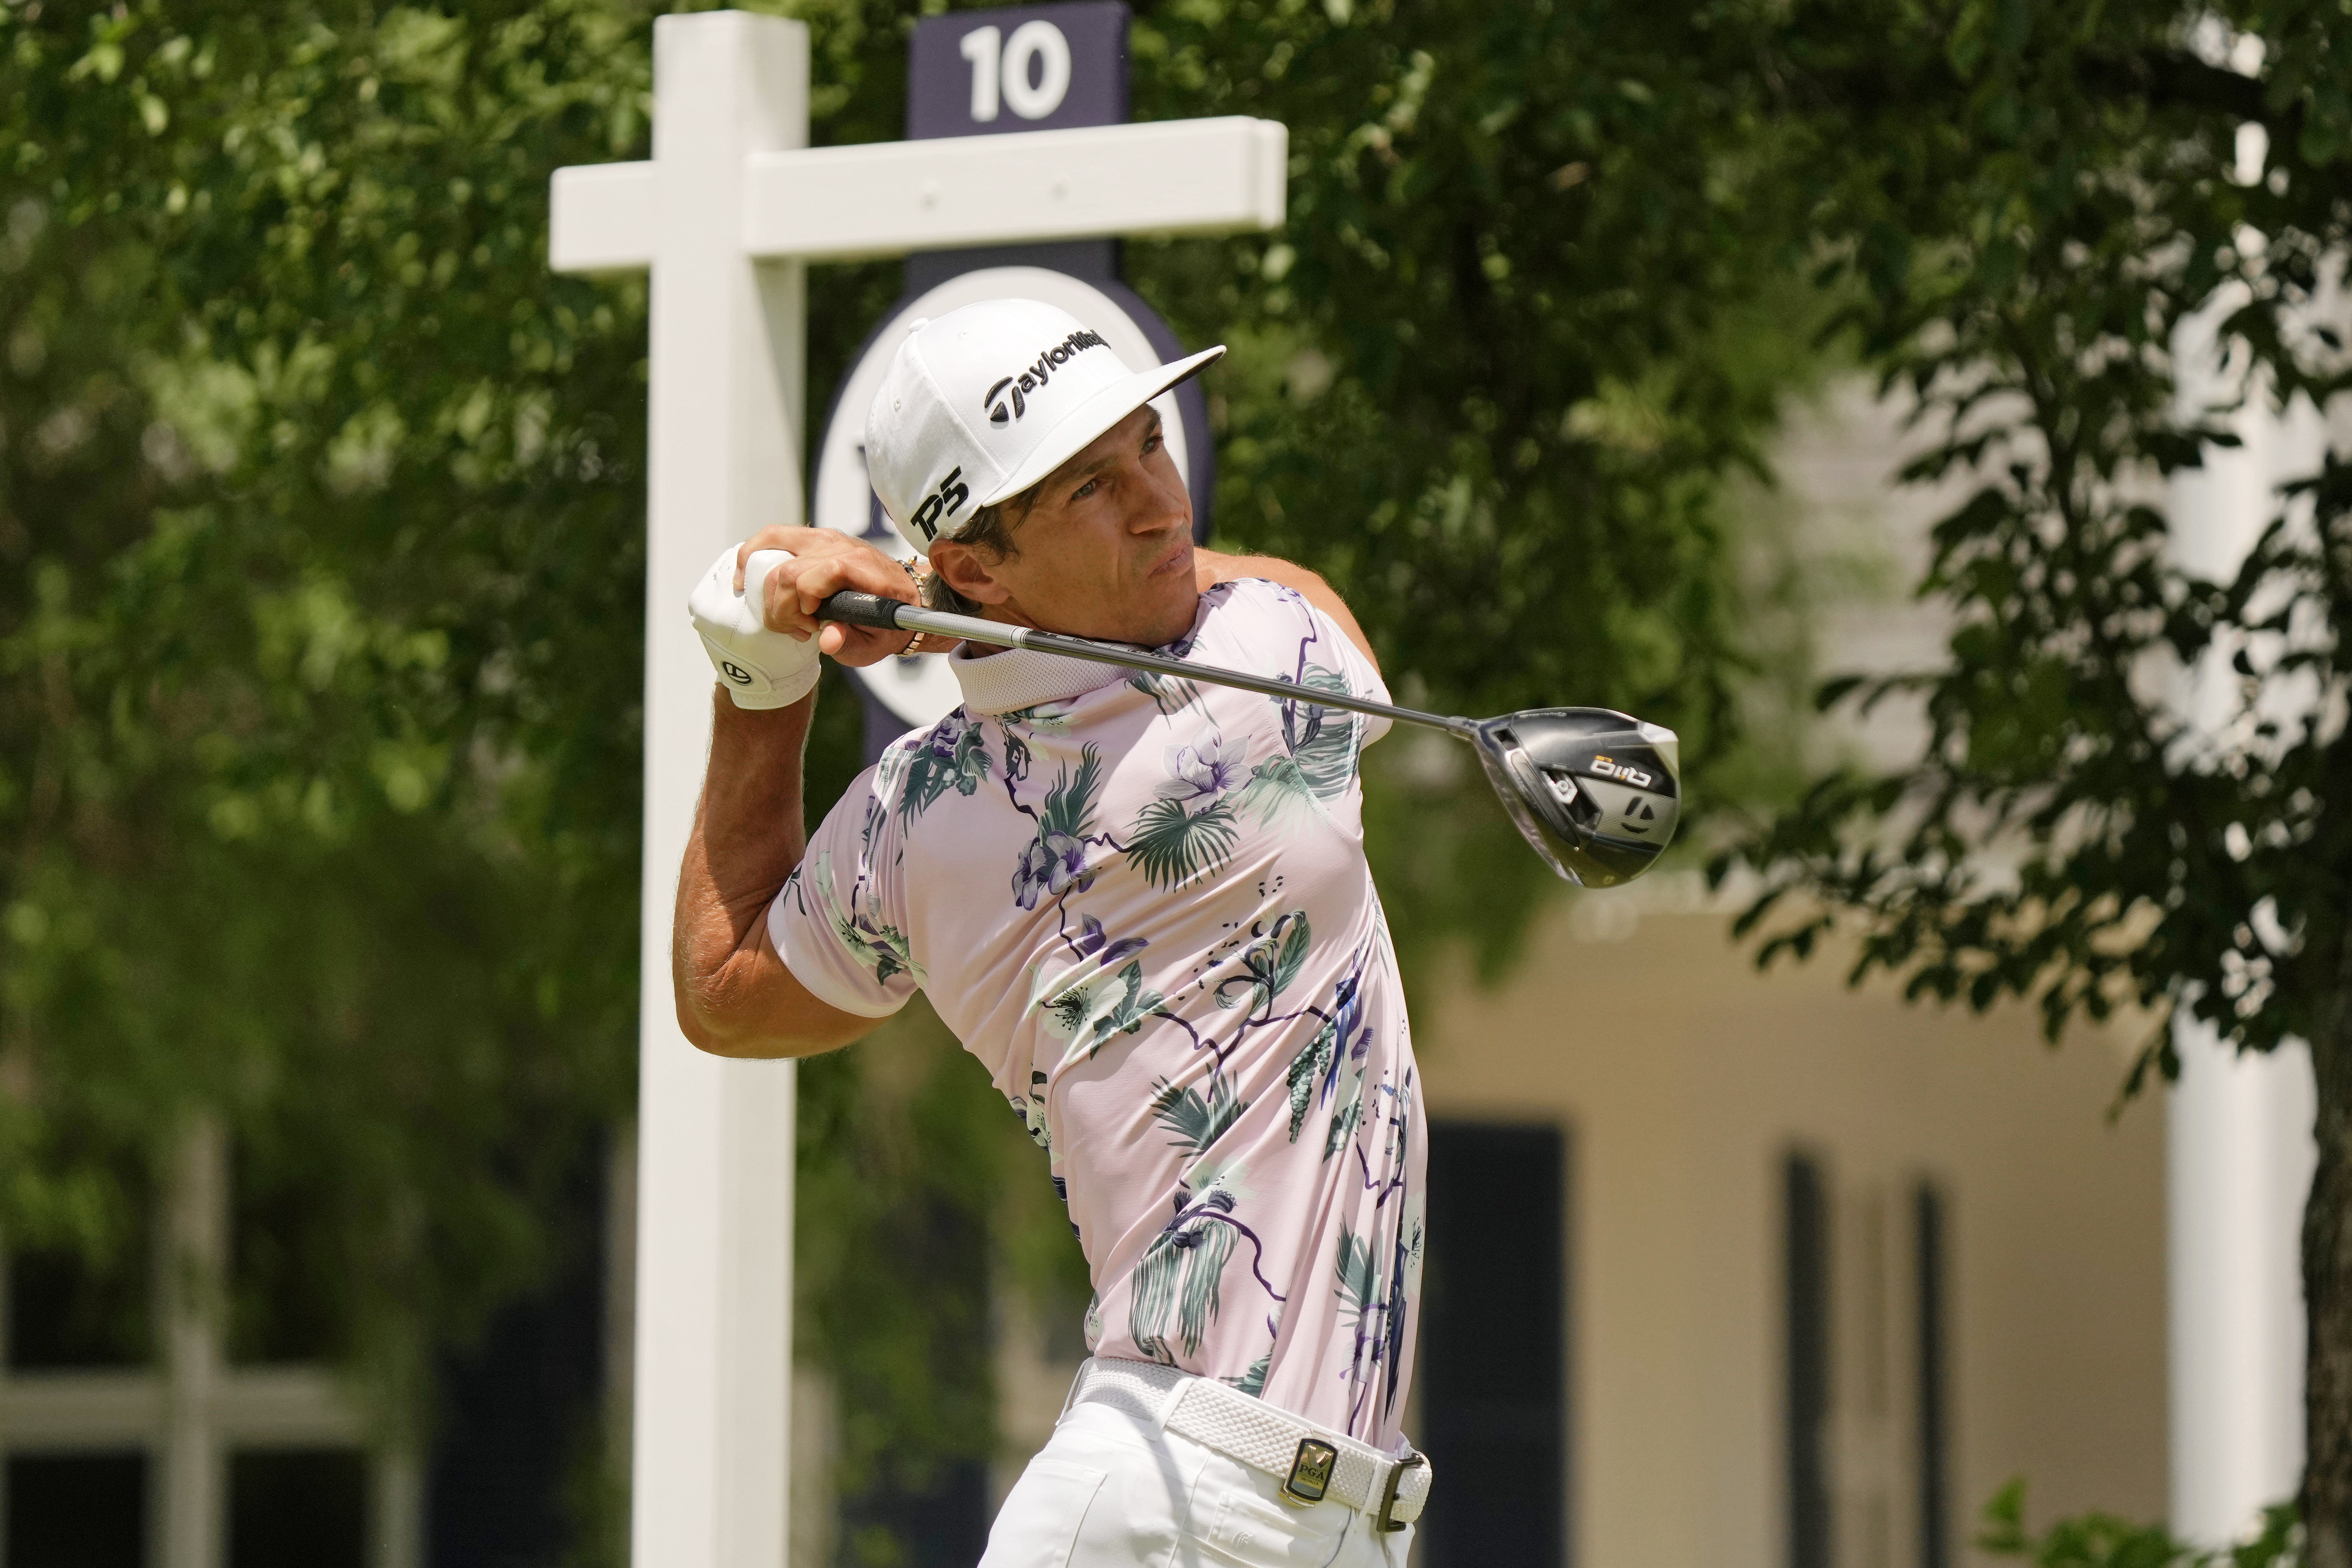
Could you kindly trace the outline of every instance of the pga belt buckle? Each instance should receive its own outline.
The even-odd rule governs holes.
[[[1339,1457],[1335,1445],[1311,1436],[1300,1439],[1290,1469],[1279,1486],[1284,1500],[1304,1508],[1323,1501],[1328,1493]],[[1424,1456],[1415,1452],[1391,1463],[1374,1521],[1374,1530],[1386,1532],[1401,1531],[1409,1526],[1392,1516],[1404,1476],[1427,1463]]]
[[[1326,1499],[1337,1465],[1338,1450],[1334,1445],[1308,1436],[1299,1440],[1291,1468],[1281,1483],[1280,1491],[1286,1500],[1298,1506],[1311,1506]]]

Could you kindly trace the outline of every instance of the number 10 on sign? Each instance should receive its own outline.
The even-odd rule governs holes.
[[[1055,23],[1040,18],[1022,23],[1007,38],[995,25],[977,28],[961,38],[960,53],[971,65],[971,117],[977,123],[990,123],[999,119],[1000,100],[1022,119],[1034,121],[1048,116],[1062,104],[1070,84],[1072,63],[1069,42]]]

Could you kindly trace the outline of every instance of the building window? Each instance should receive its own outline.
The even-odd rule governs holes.
[[[7,1366],[28,1373],[120,1366],[142,1366],[152,1355],[152,1304],[156,1292],[146,1253],[136,1247],[107,1268],[94,1268],[71,1248],[17,1248],[7,1257]],[[153,1215],[156,1203],[132,1162],[115,1162],[115,1188],[135,1215]]]
[[[10,1456],[5,1466],[5,1562],[12,1568],[141,1568],[146,1559],[148,1461],[143,1452]]]
[[[334,1214],[309,1184],[283,1174],[265,1175],[257,1159],[232,1159],[229,1206],[226,1353],[236,1364],[325,1363],[343,1358],[352,1349],[348,1322],[337,1296],[333,1274],[342,1262]]]
[[[1949,1422],[1948,1223],[1947,1200],[1936,1184],[1921,1181],[1914,1190],[1917,1373],[1916,1447],[1920,1568],[1949,1568],[1952,1560],[1948,1495]]]
[[[1442,1482],[1418,1536],[1424,1568],[1457,1568],[1469,1564],[1564,1565],[1568,1555],[1567,1266],[1568,1209],[1566,1138],[1559,1128],[1438,1122],[1431,1126],[1428,1168],[1428,1240],[1420,1335],[1421,1439]]]
[[[1949,1495],[1952,1454],[1949,1201],[1942,1186],[1914,1175],[1847,1170],[1833,1185],[1826,1158],[1813,1152],[1792,1152],[1781,1160],[1786,1559],[1792,1568],[1950,1568],[1955,1560]]]
[[[1785,1366],[1787,1557],[1790,1568],[1832,1568],[1833,1553],[1829,1455],[1831,1404],[1831,1277],[1829,1200],[1822,1166],[1811,1156],[1791,1152],[1783,1162],[1783,1221]]]
[[[235,1453],[229,1460],[227,1557],[232,1568],[365,1568],[367,1477],[363,1456],[348,1449],[255,1449]]]
[[[7,1254],[5,1294],[6,1365],[0,1367],[1,1568],[415,1568],[418,1506],[415,1466],[403,1457],[365,1454],[362,1420],[328,1366],[312,1360],[262,1359],[302,1342],[283,1319],[207,1310],[220,1297],[254,1299],[255,1272],[270,1277],[286,1266],[273,1224],[268,1202],[232,1193],[226,1140],[206,1128],[184,1142],[163,1190],[152,1200],[156,1240],[144,1266],[91,1269],[69,1254],[19,1249]]]

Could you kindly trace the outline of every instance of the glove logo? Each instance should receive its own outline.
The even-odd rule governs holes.
[[[731,660],[721,660],[721,668],[726,678],[739,685],[748,686],[753,683],[754,678],[751,673]]]
[[[940,483],[935,493],[926,497],[917,509],[911,521],[929,542],[938,537],[938,525],[942,516],[952,517],[969,500],[969,489],[961,480],[961,468],[958,467],[950,471]]]

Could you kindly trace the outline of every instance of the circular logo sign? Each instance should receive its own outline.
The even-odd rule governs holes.
[[[878,329],[842,384],[818,454],[810,522],[861,537],[894,558],[906,559],[911,552],[883,512],[868,481],[864,452],[865,417],[892,356],[911,324],[982,300],[1008,298],[1033,299],[1062,309],[1101,335],[1114,352],[1134,370],[1165,362],[1152,337],[1173,338],[1130,293],[1124,303],[1097,284],[1039,267],[1001,267],[963,273],[898,305]],[[892,659],[851,671],[887,709],[911,727],[930,725],[961,704],[961,690],[942,655]],[[1197,426],[1177,391],[1152,401],[1162,419],[1167,448],[1200,510],[1205,498],[1192,482],[1194,449],[1206,449],[1210,433]]]

